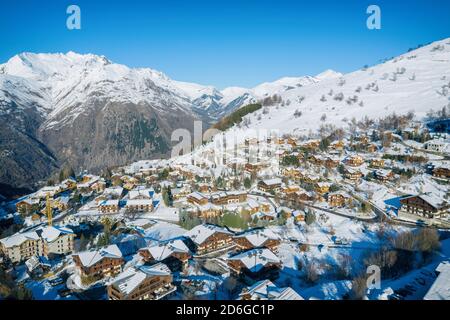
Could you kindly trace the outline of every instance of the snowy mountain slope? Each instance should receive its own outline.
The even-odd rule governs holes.
[[[438,41],[414,51],[402,55],[394,59],[378,65],[341,76],[326,77],[319,82],[279,93],[283,100],[292,103],[267,108],[266,113],[259,111],[247,116],[250,121],[249,128],[254,129],[275,129],[285,132],[301,134],[307,134],[311,130],[316,131],[321,124],[329,123],[339,127],[345,127],[352,118],[359,120],[366,116],[375,119],[394,113],[405,114],[412,110],[418,119],[423,118],[430,109],[437,110],[450,104],[450,39]],[[301,114],[298,118],[294,114]]]
[[[66,54],[39,54],[23,53],[12,58],[6,63],[0,66],[0,121],[7,123],[2,129],[2,140],[0,146],[8,152],[0,160],[1,167],[18,169],[0,174],[0,182],[10,184],[23,182],[24,172],[41,172],[47,174],[55,166],[54,161],[49,161],[46,157],[55,155],[60,164],[69,164],[75,168],[100,169],[143,158],[165,156],[170,152],[171,134],[176,128],[185,128],[192,131],[193,123],[199,117],[193,111],[191,101],[174,90],[169,79],[162,73],[149,69],[132,69],[125,66],[112,63],[104,57],[93,55],[81,55],[70,52]],[[29,145],[29,153],[37,156],[24,163],[25,158],[21,151],[24,145]],[[40,163],[48,164],[48,168],[34,167]],[[16,143],[5,137],[16,137]]]

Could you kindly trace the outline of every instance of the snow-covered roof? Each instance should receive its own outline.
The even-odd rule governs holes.
[[[185,236],[190,238],[192,241],[198,245],[202,244],[205,241],[211,236],[216,233],[224,233],[230,235],[234,234],[233,233],[227,229],[215,225],[203,224],[195,227],[186,233]]]
[[[38,230],[41,230],[41,237],[47,242],[52,242],[58,239],[61,235],[70,234],[74,234],[74,233],[71,229],[64,227],[60,227],[48,226]]]
[[[39,240],[40,238],[37,232],[35,231],[29,231],[31,232],[21,233],[17,233],[13,235],[0,240],[3,246],[7,248],[11,248],[15,246],[19,246],[26,241],[31,240]]]
[[[424,300],[450,300],[450,260],[442,263],[438,266],[436,270],[439,274],[433,284],[424,297]]]
[[[138,268],[134,267],[129,268],[120,274],[115,278],[111,284],[118,288],[121,293],[125,294],[129,294],[141,284],[145,280],[150,277],[157,276],[163,276],[171,274],[170,270],[164,263],[159,263],[152,266],[142,266]]]
[[[190,253],[188,248],[182,240],[176,239],[177,240],[172,240],[168,242],[156,244],[146,248],[140,250],[148,250],[152,257],[157,261],[161,261],[172,255],[174,253]]]
[[[301,296],[290,287],[282,288],[278,287],[269,280],[262,280],[247,288],[247,290],[240,294],[240,300],[245,295],[250,295],[252,300],[305,300]]]
[[[132,200],[127,200],[126,205],[126,207],[131,206],[146,206],[153,205],[153,200],[151,199],[130,199]]]
[[[89,267],[96,264],[96,263],[100,261],[104,258],[122,258],[122,253],[118,247],[117,245],[112,245],[105,247],[98,250],[87,251],[76,254],[75,256],[78,256],[81,262],[84,267]]]
[[[116,187],[110,187],[105,189],[103,192],[104,195],[111,195],[120,196],[122,194],[123,190],[123,188],[119,186],[114,186]]]
[[[194,192],[190,194],[189,193],[188,197],[191,197],[195,199],[201,201],[199,200],[208,199],[204,194],[198,192]]]
[[[269,229],[265,228],[266,229],[257,229],[251,230],[235,236],[235,238],[246,238],[254,247],[258,247],[263,245],[267,240],[279,240],[279,238],[274,232]]]
[[[282,183],[282,180],[279,178],[274,178],[272,179],[267,179],[262,181],[265,185],[270,186],[280,184]]]
[[[233,261],[238,260],[242,262],[249,271],[254,272],[258,272],[268,264],[271,263],[281,263],[281,260],[269,249],[264,248],[262,249],[253,249],[236,255],[227,259]]]
[[[154,191],[150,189],[133,189],[135,190],[131,190],[128,194],[129,199],[134,200],[132,199],[142,198],[151,199],[151,193]]]
[[[106,200],[100,203],[99,205],[102,206],[118,206],[119,204],[119,200],[115,199],[111,200]]]

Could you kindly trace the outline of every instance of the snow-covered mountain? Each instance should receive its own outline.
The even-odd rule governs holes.
[[[323,80],[330,79],[342,76],[342,74],[331,70],[328,70],[314,77],[310,76],[296,77],[285,77],[273,82],[265,82],[253,88],[233,87],[226,88],[220,91],[212,86],[206,86],[190,83],[173,81],[173,85],[192,102],[194,108],[205,110],[211,118],[216,120],[232,112],[242,106],[260,101],[267,97],[277,94],[281,94],[289,90],[317,83]]]
[[[253,88],[230,87],[222,90],[209,86],[172,80],[161,72],[146,68],[132,68],[109,61],[106,57],[89,54],[83,55],[70,52],[66,54],[18,54],[0,67],[0,183],[13,183],[18,185],[46,177],[58,165],[68,163],[76,168],[99,169],[145,158],[153,158],[168,155],[171,145],[170,136],[174,129],[183,128],[191,130],[195,119],[202,119],[210,124],[240,107],[274,95],[280,96],[283,102],[248,115],[247,125],[254,129],[261,128],[278,129],[282,132],[306,133],[317,128],[323,123],[331,123],[335,126],[345,126],[352,118],[359,119],[365,116],[376,118],[389,114],[413,111],[420,119],[429,109],[439,109],[449,104],[450,76],[450,39],[445,39],[402,55],[382,64],[344,75],[328,70],[315,76],[287,77],[271,82],[263,83]]]
[[[394,113],[398,115],[412,111],[419,120],[424,118],[429,110],[439,110],[446,106],[450,107],[450,37],[404,54],[378,65],[362,69],[348,74],[341,75],[328,71],[314,78],[321,80],[311,84],[279,92],[283,102],[276,106],[269,107],[255,112],[247,116],[246,122],[251,129],[276,129],[283,133],[294,133],[300,135],[307,135],[310,131],[315,132],[323,124],[331,124],[336,127],[346,127],[352,119],[359,120],[367,116],[372,119],[378,119]],[[242,133],[236,136],[243,137]]]
[[[240,107],[270,95],[303,85],[314,83],[320,80],[311,77],[295,78],[286,78],[251,89],[239,88],[229,88],[221,91],[213,87],[171,80],[164,74],[149,68],[132,68],[112,62],[105,57],[91,54],[83,55],[68,51],[67,54],[44,54],[24,53],[16,55],[0,66],[0,146],[2,150],[0,157],[0,183],[13,183],[20,185],[46,177],[58,165],[67,163],[76,168],[101,169],[107,166],[121,165],[137,159],[165,156],[169,154],[171,133],[178,128],[193,129],[194,120],[200,119],[209,124]]]

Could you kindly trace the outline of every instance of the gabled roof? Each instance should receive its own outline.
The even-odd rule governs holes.
[[[132,267],[123,272],[116,277],[111,284],[112,285],[119,289],[120,292],[127,295],[131,293],[145,280],[149,277],[171,275],[170,269],[163,263],[159,263],[152,266],[142,266],[138,268]]]
[[[177,240],[172,240],[168,242],[156,244],[140,250],[147,250],[155,260],[160,261],[164,260],[170,256],[174,253],[190,253],[190,251],[183,241],[179,239],[175,239]]]
[[[256,283],[250,287],[248,287],[246,291],[240,294],[240,299],[245,295],[250,295],[252,300],[305,300],[301,296],[290,287],[282,288],[278,287],[269,280],[263,280]]]
[[[228,258],[228,260],[233,261],[238,261],[242,262],[247,269],[252,272],[257,272],[264,268],[267,264],[274,263],[281,263],[281,260],[269,249],[264,248],[262,249],[253,249],[236,255]]]
[[[401,204],[404,200],[417,197],[421,199],[426,202],[433,207],[438,210],[447,206],[449,206],[449,203],[443,199],[441,199],[438,197],[430,193],[423,193],[425,194],[413,195],[405,197],[404,197],[400,200]]]
[[[235,236],[235,238],[244,238],[248,240],[254,247],[259,247],[263,245],[266,241],[271,240],[279,240],[280,238],[273,232],[269,229],[265,228],[267,229],[255,229],[248,231],[245,232]]]
[[[185,236],[191,239],[195,244],[200,245],[211,236],[216,233],[224,233],[230,235],[234,235],[233,234],[230,230],[214,225],[207,224],[203,224],[195,227],[186,233]]]
[[[98,250],[87,251],[76,254],[73,256],[78,256],[81,262],[84,267],[89,267],[94,265],[100,261],[104,258],[111,258],[115,259],[122,258],[122,254],[120,250],[117,245],[112,245],[105,247]]]
[[[268,186],[270,186],[280,184],[282,183],[282,180],[279,178],[272,178],[274,179],[270,179],[262,180],[261,182]]]

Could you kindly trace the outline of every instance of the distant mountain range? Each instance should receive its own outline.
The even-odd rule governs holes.
[[[446,39],[400,56],[382,64],[345,75],[329,70],[316,76],[287,77],[252,88],[231,87],[223,90],[208,86],[172,80],[162,73],[148,68],[133,68],[113,63],[105,57],[90,54],[82,55],[71,52],[64,54],[43,54],[21,53],[0,66],[0,185],[23,187],[47,177],[65,163],[76,169],[100,170],[108,166],[122,165],[136,160],[162,157],[170,154],[171,144],[170,137],[173,130],[179,128],[192,129],[194,120],[202,120],[207,124],[212,124],[242,106],[259,101],[276,94],[282,98],[283,104],[247,116],[255,128],[268,127],[300,132],[318,128],[324,121],[343,126],[351,117],[360,118],[364,116],[377,117],[383,114],[414,111],[420,115],[433,108],[437,109],[449,103],[450,71],[450,40]]]

